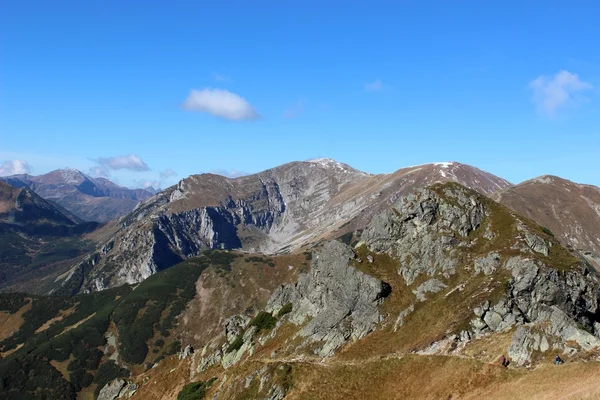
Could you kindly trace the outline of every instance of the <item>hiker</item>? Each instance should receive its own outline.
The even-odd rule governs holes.
[[[506,368],[509,364],[509,362],[505,356],[503,354],[500,360],[502,366]]]
[[[555,363],[556,365],[560,365],[560,364],[564,363],[564,362],[560,356],[558,355],[556,355],[555,359]]]

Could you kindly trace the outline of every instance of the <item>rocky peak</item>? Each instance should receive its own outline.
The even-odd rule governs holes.
[[[515,362],[522,364],[530,362],[532,352],[549,349],[547,343],[552,343],[555,349],[575,351],[566,344],[572,340],[580,348],[588,350],[600,345],[599,275],[584,261],[573,256],[550,235],[530,220],[522,218],[475,192],[456,184],[444,184],[417,191],[397,201],[391,210],[378,214],[364,231],[361,238],[372,251],[387,253],[400,261],[398,271],[407,286],[422,282],[414,290],[418,301],[425,301],[428,292],[437,293],[449,287],[453,276],[459,274],[491,276],[506,284],[501,296],[475,308],[470,330],[462,330],[459,341],[468,342],[471,338],[518,327],[508,354]]]

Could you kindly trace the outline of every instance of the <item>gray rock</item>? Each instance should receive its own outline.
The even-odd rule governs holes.
[[[179,353],[178,358],[180,361],[185,359],[191,357],[194,352],[194,350],[192,346],[190,345],[188,345]]]
[[[138,385],[134,383],[129,383],[120,391],[119,396],[120,399],[128,399],[132,397],[137,391],[138,387]]]
[[[471,326],[473,327],[476,332],[481,331],[485,328],[487,328],[487,324],[480,318],[475,318],[470,321]]]
[[[502,316],[499,314],[493,311],[487,311],[483,317],[483,319],[486,324],[492,331],[496,331],[499,327],[502,322]]]
[[[237,337],[246,327],[250,319],[248,316],[242,315],[235,315],[226,319],[224,324],[225,328],[225,333],[228,343],[232,343]]]
[[[546,336],[542,336],[539,348],[541,352],[545,352],[549,350],[550,347]]]
[[[425,282],[417,287],[413,292],[416,296],[419,301],[425,301],[426,299],[425,293],[436,293],[446,288],[448,286],[437,279],[430,279]]]
[[[121,390],[126,386],[127,382],[123,379],[118,378],[118,379],[113,380],[106,384],[100,391],[97,400],[113,400],[119,397]]]
[[[534,251],[544,255],[548,256],[549,252],[549,248],[545,241],[538,236],[533,234],[529,232],[524,233],[526,244]]]
[[[522,366],[531,361],[530,357],[532,349],[532,343],[531,332],[529,328],[525,326],[519,326],[513,335],[511,345],[508,350],[508,357],[517,365]]]
[[[277,289],[268,302],[266,311],[276,313],[284,305],[290,302],[294,305],[288,319],[293,323],[302,325],[308,318],[312,318],[298,334],[306,338],[305,343],[322,341],[323,345],[315,352],[322,356],[328,356],[347,341],[360,339],[373,330],[380,319],[377,305],[389,294],[391,289],[389,285],[350,266],[348,262],[356,256],[350,248],[337,240],[325,244],[313,259],[310,273],[300,275],[297,283],[284,286]]]
[[[499,267],[500,263],[500,257],[498,253],[492,252],[485,257],[481,257],[476,259],[474,265],[474,270],[476,274],[483,272],[485,275],[489,275],[493,273]]]
[[[414,304],[411,304],[411,305],[399,313],[394,325],[394,332],[396,332],[399,327],[403,326],[405,318],[412,312],[414,311]]]
[[[361,238],[371,250],[388,253],[398,258],[402,266],[399,271],[408,285],[412,284],[418,275],[425,274],[434,276],[440,272],[445,278],[454,274],[458,264],[456,247],[459,242],[452,236],[465,237],[480,225],[484,217],[484,205],[473,194],[461,188],[444,193],[450,200],[441,199],[435,192],[427,189],[418,190],[396,202],[392,209],[376,215],[362,233]]]

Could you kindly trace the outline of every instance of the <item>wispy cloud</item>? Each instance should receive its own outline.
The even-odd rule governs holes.
[[[289,108],[284,111],[284,117],[292,119],[296,117],[303,112],[303,106],[301,101],[298,101],[295,105]]]
[[[109,179],[110,177],[110,172],[106,167],[99,165],[91,167],[88,170],[88,175],[89,175],[95,178],[97,177]]]
[[[383,82],[379,79],[375,80],[375,81],[368,83],[365,84],[364,87],[366,91],[379,91],[383,89]]]
[[[141,188],[145,189],[152,188],[158,190],[156,189],[161,189],[161,184],[159,180],[139,180],[135,181],[134,186],[137,188]]]
[[[217,117],[234,121],[255,120],[261,117],[246,99],[236,94],[223,89],[218,89],[206,88],[201,90],[191,90],[190,95],[184,100],[183,106],[186,110],[207,113]]]
[[[553,118],[561,109],[577,106],[581,102],[587,99],[580,93],[594,88],[591,84],[581,80],[578,75],[565,70],[562,70],[552,76],[540,76],[528,84],[533,93],[533,101],[539,113]]]
[[[21,160],[8,160],[0,164],[0,176],[7,176],[19,174],[27,174],[31,172],[31,167],[27,161]]]
[[[249,175],[249,173],[233,169],[228,170],[224,169],[215,169],[208,172],[210,173],[220,175],[230,178],[235,178],[243,176]]]
[[[177,176],[177,174],[174,170],[170,169],[166,169],[166,170],[160,172],[159,176],[161,181],[164,181],[172,177],[173,177]]]
[[[147,164],[139,157],[133,154],[128,155],[105,158],[98,158],[97,161],[101,166],[111,170],[119,170],[123,169],[138,172],[151,170],[150,169]]]
[[[216,72],[212,74],[213,79],[220,82],[230,83],[234,81],[228,76],[218,73],[217,74]]]

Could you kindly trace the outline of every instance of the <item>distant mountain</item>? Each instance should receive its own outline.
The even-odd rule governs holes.
[[[77,257],[89,250],[89,246],[80,239],[81,235],[96,228],[99,224],[91,222],[82,223],[66,214],[28,188],[16,188],[0,180],[0,289],[15,287],[32,291],[43,291],[39,280],[52,274],[58,270],[64,272],[63,268],[74,262]],[[20,281],[26,286],[18,286]]]
[[[512,185],[505,180],[473,167],[454,162],[428,164],[404,168],[392,174],[371,175],[330,159],[319,159],[306,162],[294,162],[252,175],[231,179],[219,175],[209,174],[194,175],[163,191],[121,219],[119,229],[98,251],[91,254],[89,260],[78,267],[86,276],[84,284],[85,290],[99,290],[121,284],[139,282],[158,271],[169,267],[182,260],[199,254],[206,249],[244,249],[248,251],[272,254],[285,253],[304,246],[364,228],[375,213],[390,206],[401,196],[416,188],[420,188],[439,182],[456,182],[485,194],[504,189]],[[79,280],[83,274],[74,274]]]
[[[545,175],[519,184],[501,192],[496,196],[496,200],[523,215],[532,219],[551,230],[564,245],[583,251],[588,259],[600,269],[600,188],[591,185],[579,184],[555,176]]]
[[[132,211],[139,202],[149,199],[155,193],[142,189],[130,189],[119,186],[104,178],[93,178],[77,170],[71,169],[54,170],[44,175],[34,176],[24,174],[0,178],[2,180],[17,188],[24,187],[29,188],[45,199],[54,202],[64,208],[77,217],[87,221],[106,222],[124,215]]]

